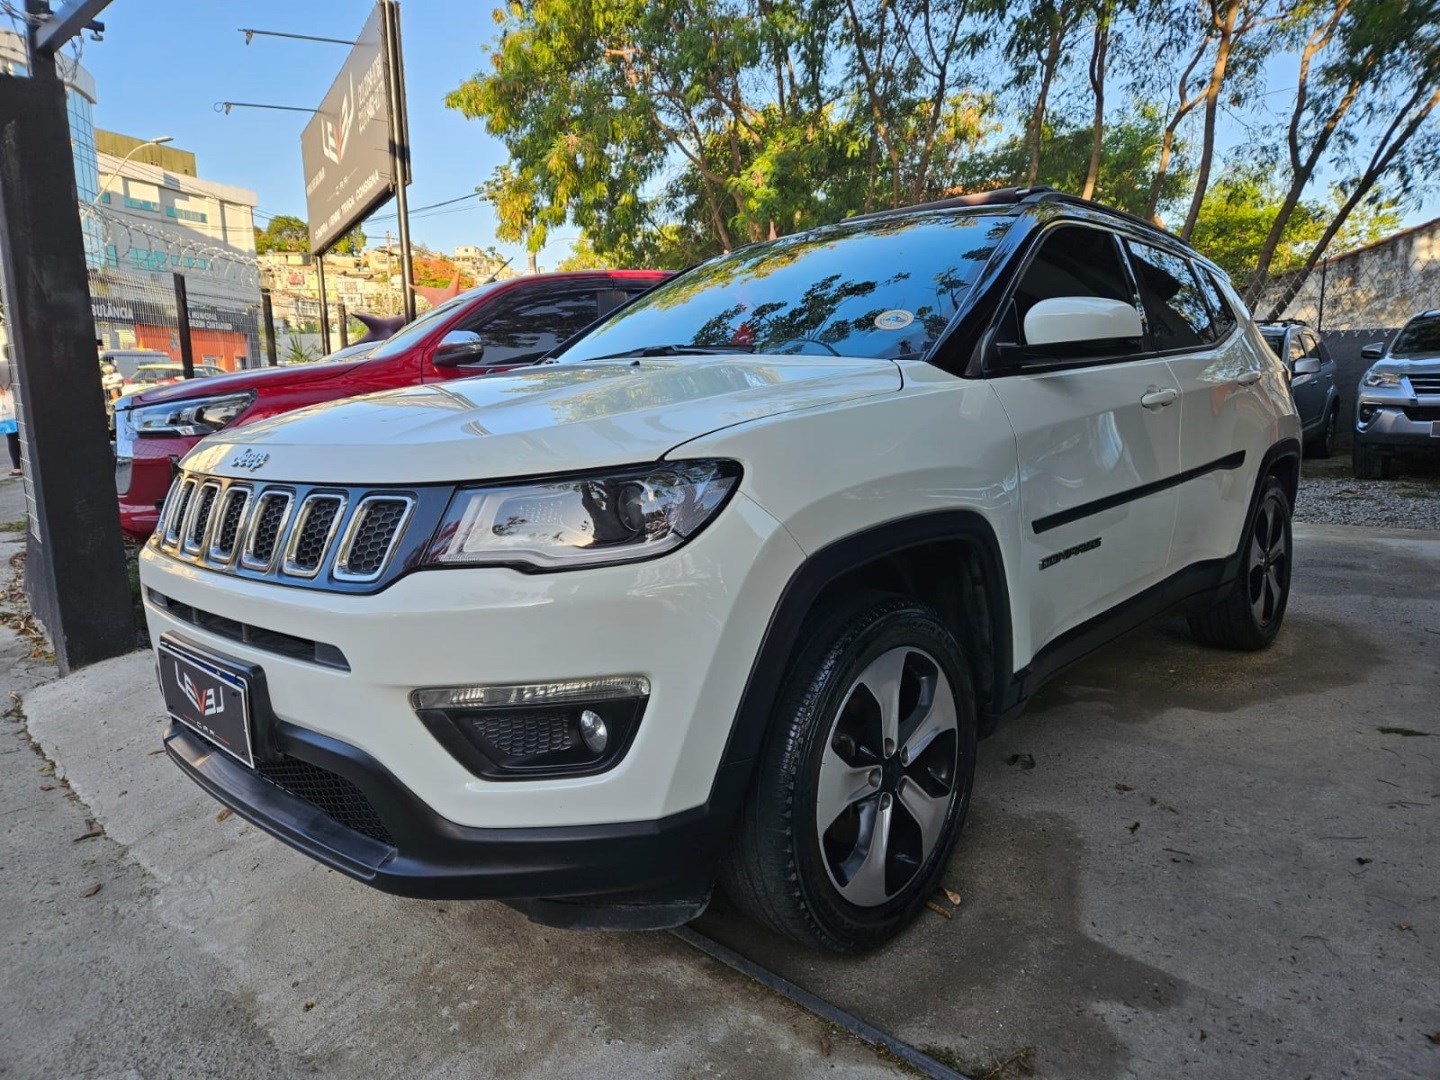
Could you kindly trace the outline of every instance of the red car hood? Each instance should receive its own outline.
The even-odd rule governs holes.
[[[128,408],[249,390],[263,385],[274,389],[326,381],[352,372],[368,361],[361,359],[353,361],[328,362],[272,368],[250,369],[163,385],[131,395],[126,402]]]

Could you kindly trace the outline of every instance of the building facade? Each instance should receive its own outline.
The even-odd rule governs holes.
[[[103,347],[157,349],[180,359],[178,324],[175,318],[175,273],[185,277],[194,361],[230,370],[259,364],[260,279],[256,258],[253,212],[258,198],[253,191],[200,178],[193,153],[105,131],[96,132],[98,189],[93,208],[104,232],[100,273],[92,275],[92,306]]]

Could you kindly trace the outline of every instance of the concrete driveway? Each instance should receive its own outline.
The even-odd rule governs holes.
[[[948,918],[932,912],[886,950],[858,961],[809,954],[770,937],[716,905],[699,927],[809,989],[974,1074],[1007,1060],[1048,1077],[1437,1077],[1440,1060],[1440,537],[1366,530],[1298,528],[1295,589],[1285,630],[1273,649],[1245,656],[1200,650],[1176,623],[1141,630],[1077,666],[981,748],[975,807],[946,884],[964,898]],[[143,883],[85,899],[36,887],[0,913],[5,929],[62,903],[74,938],[116,904],[166,941],[170,967],[202,972],[211,999],[223,999],[228,1034],[248,1030],[274,1070],[345,1075],[801,1076],[894,1074],[891,1064],[665,935],[589,936],[535,928],[501,905],[415,902],[385,897],[316,866],[211,803],[158,754],[161,716],[149,658],[137,654],[27,694],[28,727],[106,831],[114,872],[137,867]],[[14,1075],[86,1072],[61,1031],[34,1022],[36,955],[8,948],[0,1033]],[[3,865],[74,862],[74,844],[30,842],[7,829]],[[125,1052],[133,1028],[115,1020],[107,1068],[155,1058]],[[129,1008],[159,1023],[180,1004],[162,997],[132,999]],[[60,1017],[82,991],[52,986],[44,1012]],[[242,1075],[240,1050],[208,1072]],[[193,1050],[180,1045],[169,1066],[190,1073]],[[114,948],[92,933],[76,950]]]

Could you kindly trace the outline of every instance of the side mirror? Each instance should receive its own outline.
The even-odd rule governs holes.
[[[1365,345],[1360,352],[1363,359],[1376,360],[1381,359],[1384,354],[1384,343],[1378,342]]]
[[[452,330],[444,336],[434,350],[431,362],[437,367],[454,367],[477,363],[484,353],[484,343],[480,335],[472,331],[460,330]]]
[[[1320,373],[1322,362],[1318,357],[1302,357],[1295,361],[1293,367],[1293,374],[1297,376],[1315,374]]]
[[[1140,315],[1133,305],[1120,301],[1094,297],[1058,297],[1039,301],[1030,308],[1024,319],[1024,337],[1027,346],[1048,346],[1119,339],[1138,339],[1144,334]]]

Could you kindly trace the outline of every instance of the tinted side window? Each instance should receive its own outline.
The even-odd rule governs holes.
[[[1322,350],[1321,344],[1316,335],[1308,331],[1304,332],[1305,356],[1323,360],[1327,358]]]
[[[1006,316],[1010,324],[1002,329],[998,340],[1018,342],[1027,312],[1039,301],[1061,297],[1082,296],[1118,300],[1132,305],[1134,301],[1120,258],[1114,235],[1101,230],[1078,227],[1060,227],[1045,236],[1037,253],[1021,278]]]
[[[596,319],[598,314],[596,293],[588,291],[532,299],[487,320],[477,319],[473,328],[483,339],[486,348],[478,363],[486,366],[535,360],[554,349]]]
[[[1126,240],[1154,345],[1159,350],[1200,347],[1217,340],[1209,308],[1187,260],[1146,244]]]
[[[1293,366],[1294,361],[1303,358],[1306,354],[1304,341],[1302,335],[1298,332],[1294,332],[1290,337],[1287,361]]]
[[[1209,270],[1201,266],[1192,264],[1192,269],[1209,304],[1216,338],[1224,337],[1237,324],[1237,319],[1220,287]]]

